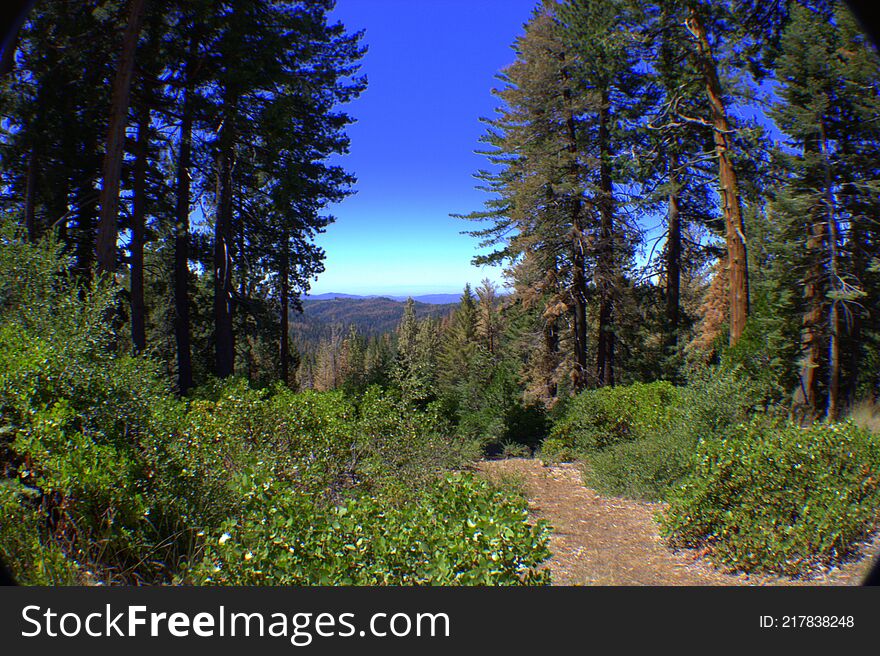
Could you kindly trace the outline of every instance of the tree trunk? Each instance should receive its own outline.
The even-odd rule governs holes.
[[[851,316],[849,334],[849,378],[846,385],[846,401],[852,404],[857,400],[860,372],[862,362],[863,316],[863,304],[855,303],[851,309]],[[859,281],[864,281],[867,267],[864,255],[864,244],[859,220],[853,220],[850,225],[849,237],[853,271]],[[860,214],[858,201],[855,206],[854,214]]]
[[[290,385],[289,370],[290,351],[289,338],[289,244],[287,235],[285,235],[282,242],[280,274],[281,279],[280,290],[281,314],[280,355],[281,364],[280,373],[281,381],[286,385]]]
[[[666,315],[668,330],[667,348],[674,352],[678,345],[680,321],[681,246],[680,197],[679,165],[678,154],[673,150],[669,155],[669,181],[670,189],[668,197],[667,237],[666,252]]]
[[[27,238],[31,243],[35,243],[39,237],[39,231],[36,220],[36,173],[37,161],[36,148],[32,145],[28,158],[25,187],[25,198],[24,219]]]
[[[97,210],[97,195],[93,186],[94,180],[81,179],[73,195],[76,218],[75,268],[84,282],[91,282],[95,253],[95,230]]]
[[[810,422],[819,415],[819,373],[823,363],[824,324],[826,315],[826,278],[825,261],[828,245],[827,219],[823,202],[818,202],[808,220],[806,250],[809,264],[803,281],[805,306],[801,334],[801,349],[803,353],[803,360],[799,374],[798,387],[794,395],[794,410],[800,420]],[[806,160],[820,152],[821,146],[818,138],[804,140],[804,159]],[[809,175],[805,185],[808,190],[822,187],[821,176]]]
[[[600,155],[600,197],[599,201],[600,223],[600,240],[597,267],[597,285],[599,289],[599,339],[597,357],[597,378],[600,386],[613,386],[615,382],[614,362],[615,354],[615,338],[613,325],[615,260],[613,215],[614,207],[612,181],[610,164],[609,101],[607,89],[603,89],[601,96],[599,113],[598,144]]]
[[[821,151],[823,157],[825,177],[825,200],[828,229],[828,255],[831,292],[838,292],[842,291],[838,249],[840,237],[836,214],[831,167],[824,121],[820,121]],[[830,302],[829,325],[829,372],[827,418],[835,421],[840,415],[840,375],[841,361],[839,304],[844,301],[834,295]]]
[[[135,162],[134,166],[132,228],[130,275],[131,330],[134,353],[142,353],[146,346],[144,287],[144,257],[146,206],[146,182],[150,117],[150,110],[145,101],[139,109],[137,140],[135,147]]]
[[[0,55],[0,80],[13,70],[15,61],[15,54],[17,50],[22,28],[36,0],[4,0],[7,5],[6,16],[8,20],[5,26],[7,30],[7,39],[4,44],[0,39],[0,45],[5,46]]]
[[[584,244],[583,209],[579,190],[580,172],[577,159],[579,151],[572,99],[572,92],[569,85],[570,77],[567,69],[563,66],[562,73],[564,84],[563,95],[568,113],[566,117],[567,147],[570,159],[569,172],[572,184],[575,190],[570,200],[571,223],[572,273],[571,295],[572,299],[572,333],[574,348],[574,367],[572,373],[572,382],[575,392],[585,388],[587,383],[587,330],[586,305],[587,285],[585,271],[585,261],[586,257]],[[560,57],[564,63],[565,59],[564,52]]]
[[[186,395],[193,385],[189,304],[189,249],[191,177],[190,171],[191,167],[193,115],[192,98],[192,82],[196,41],[191,37],[189,56],[185,64],[180,140],[176,174],[176,199],[174,239],[174,323],[177,357],[178,392],[182,395]]]
[[[559,337],[556,318],[545,320],[543,328],[544,352],[545,361],[543,373],[545,377],[544,385],[547,404],[551,404],[558,394],[558,387],[554,378],[554,372],[556,368],[559,348]]]
[[[222,379],[234,375],[234,335],[232,321],[233,313],[232,258],[233,168],[235,138],[234,131],[234,119],[237,109],[237,99],[234,94],[227,91],[225,103],[224,121],[220,137],[220,149],[218,157],[219,189],[214,238],[214,313],[215,335],[215,374]]]
[[[130,98],[130,89],[134,71],[135,56],[143,17],[146,0],[130,0],[127,24],[123,38],[121,54],[117,66],[112,95],[109,125],[103,167],[103,180],[100,202],[101,208],[96,246],[99,274],[114,273],[116,269],[118,228],[118,202],[125,136]]]
[[[715,149],[718,162],[720,193],[725,224],[725,235],[728,254],[730,345],[736,344],[744,330],[749,311],[749,288],[745,230],[743,221],[737,175],[730,159],[730,128],[716,65],[705,27],[695,7],[691,5],[686,24],[697,43],[697,59],[706,87],[706,92],[712,108],[712,120]]]
[[[822,284],[825,274],[823,263],[827,246],[825,216],[818,216],[809,227],[809,236],[807,242],[807,249],[811,263],[804,287],[806,310],[802,324],[802,349],[804,353],[804,360],[799,377],[799,389],[795,397],[796,404],[804,406],[810,413],[810,418],[814,418],[819,408],[818,372],[822,358],[822,326],[825,314],[825,295]]]

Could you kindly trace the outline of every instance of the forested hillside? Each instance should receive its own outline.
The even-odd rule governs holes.
[[[24,23],[0,86],[0,554],[25,583],[346,584],[547,584],[549,526],[530,517],[522,490],[470,474],[474,460],[505,455],[581,463],[585,484],[602,494],[666,501],[660,525],[668,548],[697,548],[718,567],[801,577],[856,557],[880,516],[880,56],[840,0],[723,1],[683,0],[538,0],[498,77],[496,113],[483,119],[486,168],[476,173],[487,202],[459,221],[479,250],[474,264],[499,266],[506,284],[467,284],[453,307],[378,299],[307,300],[310,285],[324,270],[326,254],[314,240],[333,226],[339,203],[357,190],[357,173],[338,165],[349,148],[350,105],[368,88],[360,67],[370,37],[331,20],[332,0],[86,0],[42,0]]]
[[[302,300],[303,310],[301,314],[293,313],[291,317],[291,332],[298,339],[313,341],[329,337],[332,325],[347,328],[353,325],[363,336],[377,336],[394,332],[404,313],[405,303],[382,297],[323,300]],[[417,319],[434,318],[439,319],[449,314],[456,306],[452,304],[430,304],[414,302],[414,309]]]

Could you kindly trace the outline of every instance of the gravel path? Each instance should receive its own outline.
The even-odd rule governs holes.
[[[554,585],[857,585],[880,550],[880,538],[864,545],[865,558],[828,571],[808,581],[721,572],[693,551],[672,552],[660,538],[654,515],[663,509],[663,504],[604,497],[583,485],[580,469],[574,463],[546,467],[538,460],[522,459],[481,462],[479,467],[488,477],[521,485],[528,496],[533,516],[549,521],[553,529],[551,548],[553,555],[550,565]]]

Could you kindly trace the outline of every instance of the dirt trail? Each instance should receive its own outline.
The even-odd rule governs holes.
[[[673,553],[662,543],[654,517],[655,513],[663,508],[662,504],[603,497],[583,485],[579,468],[572,464],[544,467],[540,461],[527,458],[482,462],[479,469],[492,479],[504,478],[524,486],[534,517],[548,520],[552,527],[551,548],[553,555],[550,564],[554,585],[858,585],[880,548],[880,538],[865,545],[865,558],[828,571],[808,581],[723,573],[693,552],[685,551]]]

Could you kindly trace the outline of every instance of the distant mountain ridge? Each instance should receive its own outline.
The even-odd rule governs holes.
[[[334,293],[330,292],[311,296],[303,296],[302,301],[322,301],[340,299],[386,299],[401,303],[411,297],[416,302],[434,305],[442,305],[459,303],[461,297],[461,293],[449,294],[432,294],[408,296],[375,294],[373,295],[357,295],[342,293]]]
[[[334,325],[345,330],[353,324],[362,335],[368,336],[394,332],[403,315],[406,296],[399,300],[394,298],[378,296],[366,297],[338,294],[322,295],[312,297],[304,297],[302,301],[303,313],[292,312],[290,318],[291,335],[298,347],[317,344],[321,340],[328,339],[333,332]],[[414,299],[415,315],[420,319],[429,317],[438,319],[446,316],[457,306],[458,298],[454,295],[446,295],[456,297],[454,303],[424,302]],[[430,295],[427,297],[436,299],[443,295]]]

